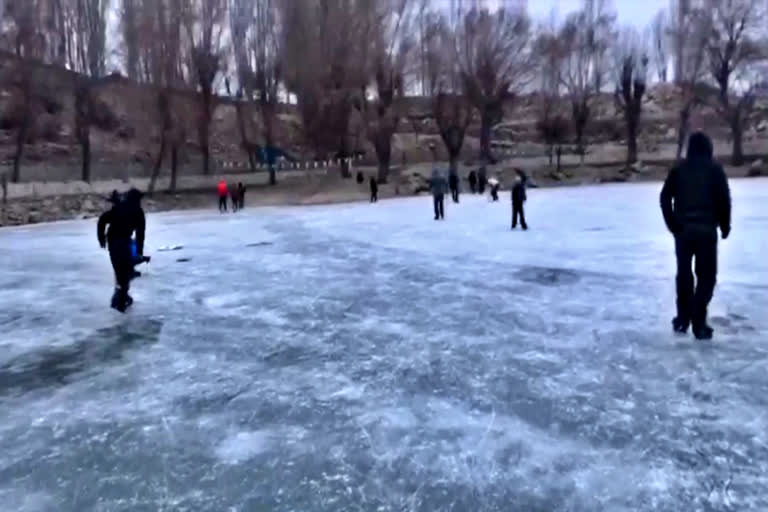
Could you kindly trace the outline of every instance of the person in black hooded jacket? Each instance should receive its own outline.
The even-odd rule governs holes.
[[[677,265],[677,315],[673,320],[674,332],[685,333],[692,324],[694,336],[698,339],[712,339],[713,329],[707,325],[707,308],[712,298],[716,282],[717,266],[717,227],[721,229],[722,239],[727,239],[731,230],[731,199],[727,177],[721,165],[713,160],[713,146],[711,140],[704,133],[696,132],[689,137],[687,157],[670,171],[662,190],[660,198],[661,207],[666,225],[675,238]],[[691,266],[694,259],[696,279],[695,287]]]
[[[99,218],[97,229],[97,235],[99,243],[102,248],[108,248],[116,280],[116,289],[112,299],[111,307],[123,313],[132,304],[133,300],[128,294],[131,279],[133,278],[135,261],[132,252],[132,235],[136,233],[136,247],[137,257],[143,258],[143,254],[145,235],[145,215],[141,205],[141,192],[135,189],[131,189],[121,199],[113,201],[113,207]]]

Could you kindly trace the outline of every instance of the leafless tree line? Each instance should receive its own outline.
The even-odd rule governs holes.
[[[538,127],[552,155],[561,144],[572,142],[584,159],[589,124],[595,120],[598,98],[612,92],[625,127],[628,165],[638,160],[637,140],[649,81],[675,80],[680,96],[678,152],[680,156],[694,108],[710,101],[732,132],[733,164],[744,162],[743,136],[755,104],[755,87],[761,84],[766,57],[764,0],[706,0],[702,7],[673,6],[657,15],[645,32],[618,26],[609,0],[583,0],[583,7],[561,21],[538,27],[524,9],[509,1],[492,10],[481,1],[438,3],[422,0],[5,0],[0,17],[0,44],[14,65],[4,67],[2,81],[16,93],[17,142],[11,179],[18,182],[25,143],[38,113],[53,108],[40,63],[66,68],[73,80],[75,137],[82,151],[82,179],[90,181],[90,131],[98,110],[95,92],[111,69],[121,69],[130,79],[152,85],[157,95],[153,118],[160,135],[152,176],[152,189],[166,160],[170,158],[171,188],[175,187],[180,155],[187,137],[185,115],[191,116],[205,174],[213,170],[210,145],[212,120],[224,88],[235,101],[241,144],[252,171],[276,143],[279,105],[290,97],[298,106],[304,142],[320,158],[336,157],[345,162],[366,142],[373,147],[379,164],[378,181],[388,181],[392,158],[392,139],[406,113],[401,99],[408,94],[425,96],[455,174],[470,124],[479,123],[480,158],[483,163],[494,163],[492,129],[529,94],[537,98]],[[192,115],[177,104],[180,89],[195,92],[198,106]],[[119,38],[118,53],[109,53],[109,38]],[[269,157],[271,183],[276,183],[274,159]],[[348,178],[351,169],[344,163],[340,172]]]

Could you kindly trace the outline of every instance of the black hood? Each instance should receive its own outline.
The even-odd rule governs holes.
[[[687,159],[706,160],[711,161],[713,158],[713,145],[711,140],[707,135],[702,132],[696,132],[690,136],[688,144],[687,155]]]

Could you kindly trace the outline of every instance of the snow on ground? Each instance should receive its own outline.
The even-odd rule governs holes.
[[[35,511],[189,510],[194,511],[404,511],[651,511],[768,509],[768,374],[764,371],[768,346],[768,181],[734,181],[734,232],[721,247],[720,280],[711,312],[717,340],[702,344],[670,334],[674,300],[673,242],[664,228],[658,206],[659,185],[626,185],[529,191],[529,232],[510,232],[508,195],[499,205],[465,195],[460,205],[447,204],[446,222],[433,222],[429,197],[311,208],[255,209],[223,217],[213,211],[154,215],[149,218],[148,251],[155,256],[149,274],[134,283],[135,307],[124,317],[108,309],[112,280],[107,254],[97,248],[94,220],[0,230],[0,510]],[[184,244],[180,252],[156,252],[157,247]]]

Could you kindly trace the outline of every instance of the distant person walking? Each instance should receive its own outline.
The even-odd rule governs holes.
[[[245,196],[246,192],[246,188],[241,182],[239,183],[238,184],[238,198],[239,208],[242,209],[244,208]]]
[[[232,209],[235,213],[238,211],[239,207],[239,190],[237,186],[233,185],[230,191],[230,196],[232,205]]]
[[[686,159],[671,170],[663,187],[660,198],[661,207],[666,225],[675,238],[677,266],[677,315],[672,321],[674,331],[683,335],[692,324],[694,336],[699,340],[712,339],[714,330],[707,324],[707,309],[713,295],[716,282],[718,245],[717,230],[719,226],[723,240],[727,239],[731,231],[731,200],[728,179],[721,165],[713,159],[713,146],[711,140],[704,133],[698,132],[690,135]],[[696,285],[692,271],[692,263],[695,258]]]
[[[527,200],[527,196],[525,188],[525,181],[519,174],[515,179],[515,183],[511,191],[512,213],[512,223],[511,228],[512,230],[516,229],[519,220],[523,230],[527,230],[528,228],[525,218],[524,208],[524,204]]]
[[[477,190],[477,174],[474,170],[469,173],[468,180],[470,188],[471,194],[475,194]]]
[[[491,198],[493,202],[497,202],[499,199],[499,195],[498,195],[501,185],[498,179],[494,177],[488,180],[490,187]]]
[[[449,186],[451,193],[452,199],[454,203],[459,203],[459,177],[457,173],[451,172],[449,175]]]
[[[378,184],[375,178],[374,177],[370,177],[369,183],[370,189],[370,202],[375,204],[378,200]]]
[[[435,220],[444,219],[444,198],[447,187],[447,182],[442,172],[438,167],[435,163],[430,180],[430,186],[433,197]]]
[[[478,175],[478,194],[484,194],[487,183],[487,174],[486,170],[485,165],[482,165],[479,170]]]
[[[219,201],[219,211],[223,213],[227,211],[227,202],[229,193],[228,192],[228,187],[226,181],[222,180],[218,184],[217,189]]]

